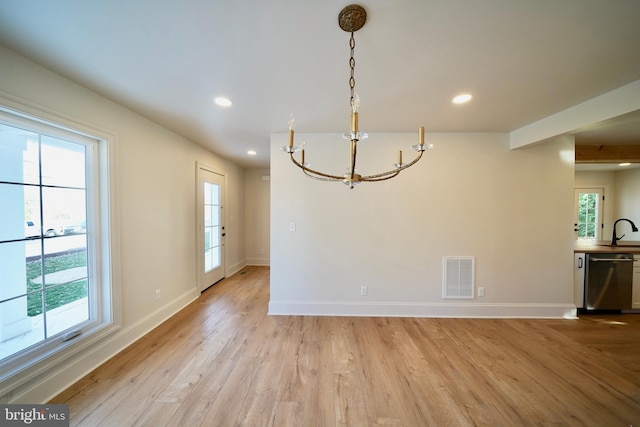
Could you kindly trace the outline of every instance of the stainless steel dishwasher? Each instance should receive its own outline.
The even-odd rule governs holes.
[[[633,255],[626,253],[588,253],[586,257],[585,286],[585,309],[590,310],[619,310],[632,309]]]

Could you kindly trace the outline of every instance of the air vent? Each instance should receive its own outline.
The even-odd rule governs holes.
[[[473,299],[474,293],[474,271],[475,257],[448,257],[443,257],[443,299]]]

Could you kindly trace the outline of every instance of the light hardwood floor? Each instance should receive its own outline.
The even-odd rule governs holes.
[[[200,298],[162,325],[56,397],[51,403],[70,403],[71,424],[83,426],[310,426],[526,426],[530,425],[591,426],[640,426],[640,315],[592,316],[574,320],[387,318],[267,316],[269,294],[269,268],[249,267],[205,291]]]

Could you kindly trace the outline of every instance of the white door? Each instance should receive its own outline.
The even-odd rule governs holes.
[[[577,240],[602,240],[604,190],[601,188],[575,188],[575,205],[574,212],[575,216],[574,225]]]
[[[198,171],[197,206],[197,217],[198,225],[197,230],[198,276],[198,286],[201,292],[225,277],[224,246],[225,229],[224,224],[224,186],[225,176],[199,166]]]

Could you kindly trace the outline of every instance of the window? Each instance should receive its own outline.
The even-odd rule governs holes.
[[[204,240],[205,260],[204,265],[205,273],[209,272],[221,265],[220,234],[220,208],[219,185],[208,182],[204,182]]]
[[[59,356],[72,353],[73,344],[113,323],[109,245],[101,245],[108,240],[109,220],[107,157],[107,140],[89,136],[84,132],[26,115],[0,106],[0,236],[0,358],[0,381],[4,381],[55,354]]]
[[[579,240],[600,240],[602,225],[602,210],[601,202],[603,199],[603,189],[592,188],[594,189],[575,189],[576,220],[575,223],[576,238]]]

